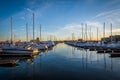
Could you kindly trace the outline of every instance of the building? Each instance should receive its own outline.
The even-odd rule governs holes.
[[[106,43],[110,43],[111,41],[114,42],[120,42],[120,35],[112,35],[114,36],[104,37],[106,38],[101,38],[101,41],[104,41]]]

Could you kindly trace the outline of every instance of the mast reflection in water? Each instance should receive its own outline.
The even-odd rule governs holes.
[[[28,59],[22,58],[24,59],[19,59],[19,62],[16,63],[19,64],[17,67],[3,67],[5,66],[0,67],[0,80],[20,80],[24,79],[29,80],[120,80],[120,62],[119,64],[120,59],[119,57],[117,58],[111,58],[109,54],[100,54],[102,53],[97,54],[95,51],[91,51],[83,49],[81,49],[69,46],[63,43],[60,43],[52,49],[47,51],[42,52],[37,56],[33,58],[26,58]]]

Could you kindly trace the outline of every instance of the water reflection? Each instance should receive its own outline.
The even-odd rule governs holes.
[[[120,66],[119,64],[114,61],[112,61],[116,58],[114,55],[114,57],[110,55],[112,54],[108,53],[97,53],[94,51],[89,51],[88,49],[76,48],[76,50],[75,47],[69,46],[72,47],[71,51],[72,49],[71,53],[72,51],[72,55],[73,53],[75,57],[76,52],[75,54],[75,50],[77,51],[80,51],[81,61],[82,65],[85,70],[90,67],[91,69],[91,67],[94,68],[102,69],[104,71],[114,72],[113,69],[114,71],[113,63],[117,64],[117,66]],[[120,58],[119,59],[120,61]],[[94,65],[96,66],[93,66]]]
[[[14,63],[16,64],[0,64],[0,67],[18,67],[20,65],[18,64]]]
[[[19,60],[15,58],[5,57],[0,57],[0,67],[15,67],[19,65],[17,64],[16,64]]]
[[[59,44],[52,49],[47,51],[44,51],[34,57],[15,58],[19,60],[20,61],[16,63],[20,66],[13,69],[10,68],[0,67],[0,75],[2,75],[3,74],[9,76],[7,77],[4,76],[4,80],[6,80],[10,79],[10,80],[14,79],[18,80],[16,79],[22,80],[20,79],[38,80],[40,79],[45,80],[91,80],[89,79],[96,80],[119,80],[120,78],[120,62],[119,64],[120,58],[118,58],[110,57],[110,54],[100,54],[102,53],[97,54],[96,51],[90,51],[87,49],[83,49],[69,46],[63,43]],[[3,80],[3,76],[0,76],[0,79]],[[15,76],[12,75],[16,74],[15,75]]]

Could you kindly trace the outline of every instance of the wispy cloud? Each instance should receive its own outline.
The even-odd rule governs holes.
[[[117,9],[113,10],[102,12],[98,14],[95,16],[96,18],[98,17],[102,17],[105,16],[103,17],[108,16],[118,15],[119,12],[120,14],[120,9]]]
[[[105,6],[107,7],[108,5],[108,7],[114,5],[114,7],[116,3],[117,5],[120,1],[120,0],[111,0],[113,1],[109,1]]]
[[[98,20],[104,20],[104,22],[110,22],[115,24],[116,23],[120,22],[120,18],[119,20],[120,14],[119,16],[120,12],[120,9],[116,9],[114,10],[102,12],[96,15],[93,19]]]
[[[24,8],[25,10],[32,13],[34,11],[29,8]]]
[[[39,1],[37,0],[27,0],[27,5],[32,7],[34,5]]]
[[[83,22],[88,25],[89,28],[89,26],[93,27],[97,27],[102,28],[103,27],[103,23],[106,22],[107,23],[106,26],[106,30],[108,28],[109,30],[110,24],[111,23],[113,23],[113,29],[117,26],[115,25],[119,25],[120,21],[119,17],[120,17],[119,13],[120,15],[120,9],[115,9],[117,10],[113,10],[100,13],[95,16],[94,19],[93,19],[89,21]],[[81,24],[79,23],[75,23],[77,24],[66,24],[63,28],[62,26],[61,30],[70,30],[77,31],[81,29]]]
[[[101,27],[103,25],[99,22],[95,21],[88,21],[86,22],[88,26],[95,27]]]
[[[25,20],[25,17],[19,17],[23,20]]]
[[[81,24],[67,24],[66,26],[61,29],[63,30],[77,30],[81,29]]]
[[[94,33],[98,33],[96,31],[96,27],[100,28],[99,29],[99,34],[102,38],[103,26],[103,22],[106,22],[106,36],[110,35],[110,23],[113,23],[113,34],[120,34],[119,31],[120,31],[119,28],[116,27],[119,26],[120,21],[119,17],[120,17],[119,13],[120,15],[120,9],[116,9],[114,10],[102,12],[96,15],[95,15],[94,19],[91,19],[93,20],[83,22],[83,23],[88,25],[88,32],[89,30],[90,25],[92,27],[92,31],[94,31]],[[77,23],[73,23],[75,22],[68,24],[67,24],[63,26],[60,27],[54,31],[48,32],[50,31],[46,32],[43,32],[46,34],[43,34],[47,36],[49,35],[62,36],[62,38],[65,38],[69,36],[70,37],[73,32],[77,38],[77,36],[80,36],[81,32],[81,22]],[[45,10],[47,7],[45,7],[41,9],[40,8],[41,12]],[[94,37],[96,37],[96,34],[93,34]],[[85,25],[84,26],[85,28]]]

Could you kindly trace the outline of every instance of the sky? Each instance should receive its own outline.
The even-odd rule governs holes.
[[[13,39],[17,41],[18,40],[26,40],[26,23],[28,23],[28,26],[29,40],[32,39],[32,24],[33,26],[32,19],[33,21],[32,16],[33,12],[35,15],[35,37],[39,37],[40,36],[39,34],[40,30],[39,29],[41,24],[42,30],[42,39],[50,39],[50,35],[52,38],[59,39],[71,39],[71,36],[73,32],[74,34],[75,39],[81,38],[82,34],[81,36],[82,31],[81,28],[82,28],[81,24],[83,23],[83,32],[85,37],[85,24],[87,24],[87,35],[89,40],[90,34],[91,34],[92,38],[92,39],[96,39],[97,29],[98,26],[98,32],[99,40],[103,35],[102,36],[103,30],[103,24],[105,21],[105,35],[106,37],[110,35],[110,25],[112,22],[112,28],[113,35],[119,35],[120,33],[120,0],[0,0],[0,41],[6,40],[10,40],[10,19],[12,16],[13,20]],[[90,32],[90,27],[91,29],[91,33]]]

